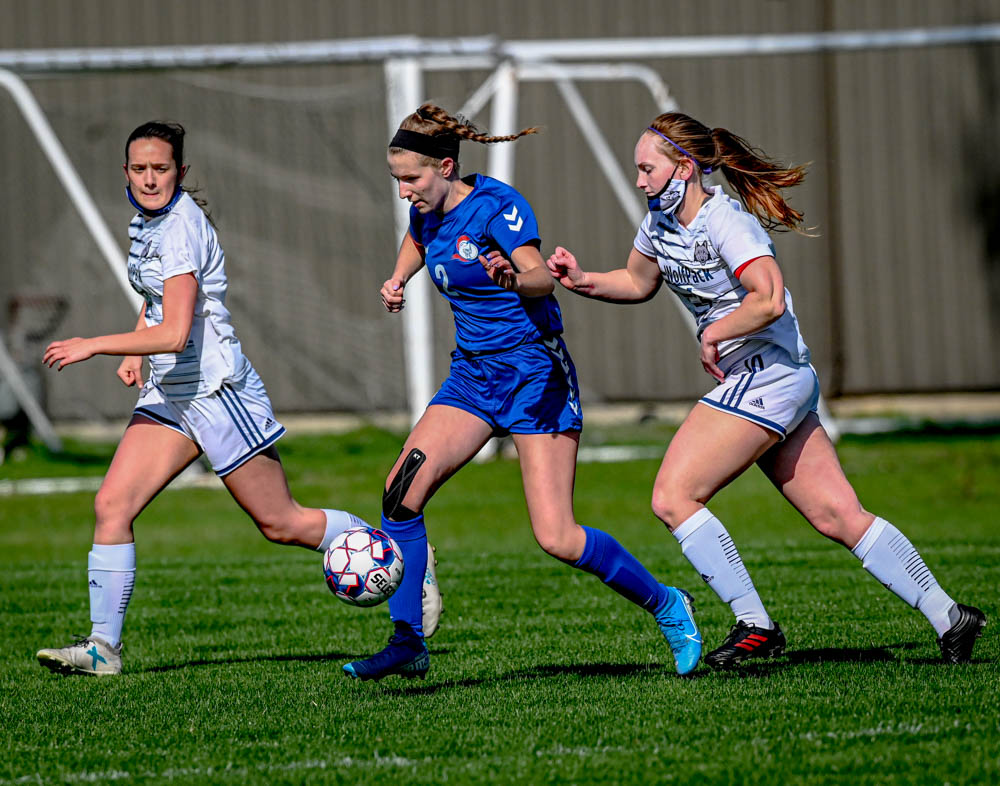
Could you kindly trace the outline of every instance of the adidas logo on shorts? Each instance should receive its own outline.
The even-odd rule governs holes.
[[[269,417],[264,421],[264,430],[266,431],[271,429],[276,423]]]
[[[748,405],[762,410],[766,408],[762,398],[758,397],[749,401]]]

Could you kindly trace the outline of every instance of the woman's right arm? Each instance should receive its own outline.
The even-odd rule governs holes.
[[[123,359],[117,370],[117,375],[126,386],[134,386],[143,387],[142,370],[143,356],[139,355],[127,355]],[[145,305],[140,308],[135,331],[146,329],[147,326],[145,320]]]
[[[642,253],[633,247],[627,260],[625,267],[602,273],[584,272],[571,252],[562,247],[557,247],[546,263],[553,277],[567,289],[583,296],[614,303],[638,303],[647,301],[655,295],[662,282],[659,269],[654,259]]]
[[[61,370],[69,365],[87,360],[97,354],[127,356],[182,352],[186,346],[191,328],[199,284],[193,273],[185,273],[165,279],[163,287],[163,319],[161,323],[147,328],[126,333],[83,338],[77,337],[51,342],[43,353],[43,364]]]
[[[415,242],[408,231],[401,244],[392,276],[383,284],[380,293],[385,308],[392,313],[400,311],[405,305],[403,294],[404,287],[410,278],[417,273],[424,264],[424,252]]]

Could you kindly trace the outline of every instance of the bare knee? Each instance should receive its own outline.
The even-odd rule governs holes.
[[[701,507],[703,503],[694,500],[692,496],[677,492],[676,490],[665,487],[656,487],[653,492],[651,505],[654,515],[672,531],[676,529],[688,518]]]
[[[537,542],[546,553],[564,562],[576,562],[582,556],[586,537],[582,529],[575,522],[559,526],[539,526],[534,528],[534,535]]]
[[[307,509],[296,506],[290,509],[261,512],[252,516],[254,522],[261,533],[267,540],[280,545],[302,545],[309,540],[307,531],[310,527],[307,518]]]
[[[846,509],[841,506],[831,504],[820,506],[808,516],[810,524],[822,535],[850,549],[856,545],[873,521],[874,516],[860,507]]]
[[[122,538],[131,539],[132,523],[136,514],[130,496],[112,487],[102,486],[95,497],[94,503],[95,521],[95,540],[99,542],[125,542]]]
[[[296,544],[300,541],[297,536],[297,529],[286,521],[275,518],[255,518],[254,520],[258,529],[265,538],[271,542],[282,545],[291,545]]]

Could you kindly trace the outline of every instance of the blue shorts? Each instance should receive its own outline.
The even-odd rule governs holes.
[[[449,405],[469,412],[492,426],[496,436],[515,434],[558,433],[582,430],[582,413],[575,367],[563,340],[558,336],[520,345],[509,350],[491,354],[471,355],[458,349],[453,351],[450,374],[428,405]]]

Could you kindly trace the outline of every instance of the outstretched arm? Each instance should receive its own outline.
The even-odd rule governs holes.
[[[401,244],[392,276],[383,283],[380,294],[384,306],[391,313],[399,312],[405,305],[403,290],[408,280],[419,271],[424,264],[423,249],[416,244],[408,231]]]
[[[783,276],[773,256],[758,257],[747,265],[739,278],[747,293],[738,307],[724,317],[706,327],[701,336],[701,360],[704,368],[712,376],[721,381],[725,378],[717,364],[719,359],[718,344],[723,341],[748,335],[761,330],[781,317],[785,310],[785,302]]]
[[[536,245],[528,244],[516,248],[512,253],[513,264],[498,250],[491,251],[487,256],[480,255],[479,260],[490,277],[498,286],[526,297],[541,297],[551,294],[554,288],[552,278]]]
[[[46,348],[42,362],[51,368],[54,364],[59,371],[65,366],[86,360],[98,354],[131,356],[181,352],[186,346],[191,327],[198,288],[198,282],[192,273],[171,277],[164,282],[163,306],[164,317],[162,323],[151,327],[126,333],[84,338],[77,337],[53,342]]]
[[[654,259],[633,248],[630,253],[625,267],[602,273],[586,272],[581,269],[574,255],[561,246],[556,248],[546,263],[553,278],[569,290],[586,297],[614,303],[634,303],[645,302],[654,296],[662,283],[658,267]]]

